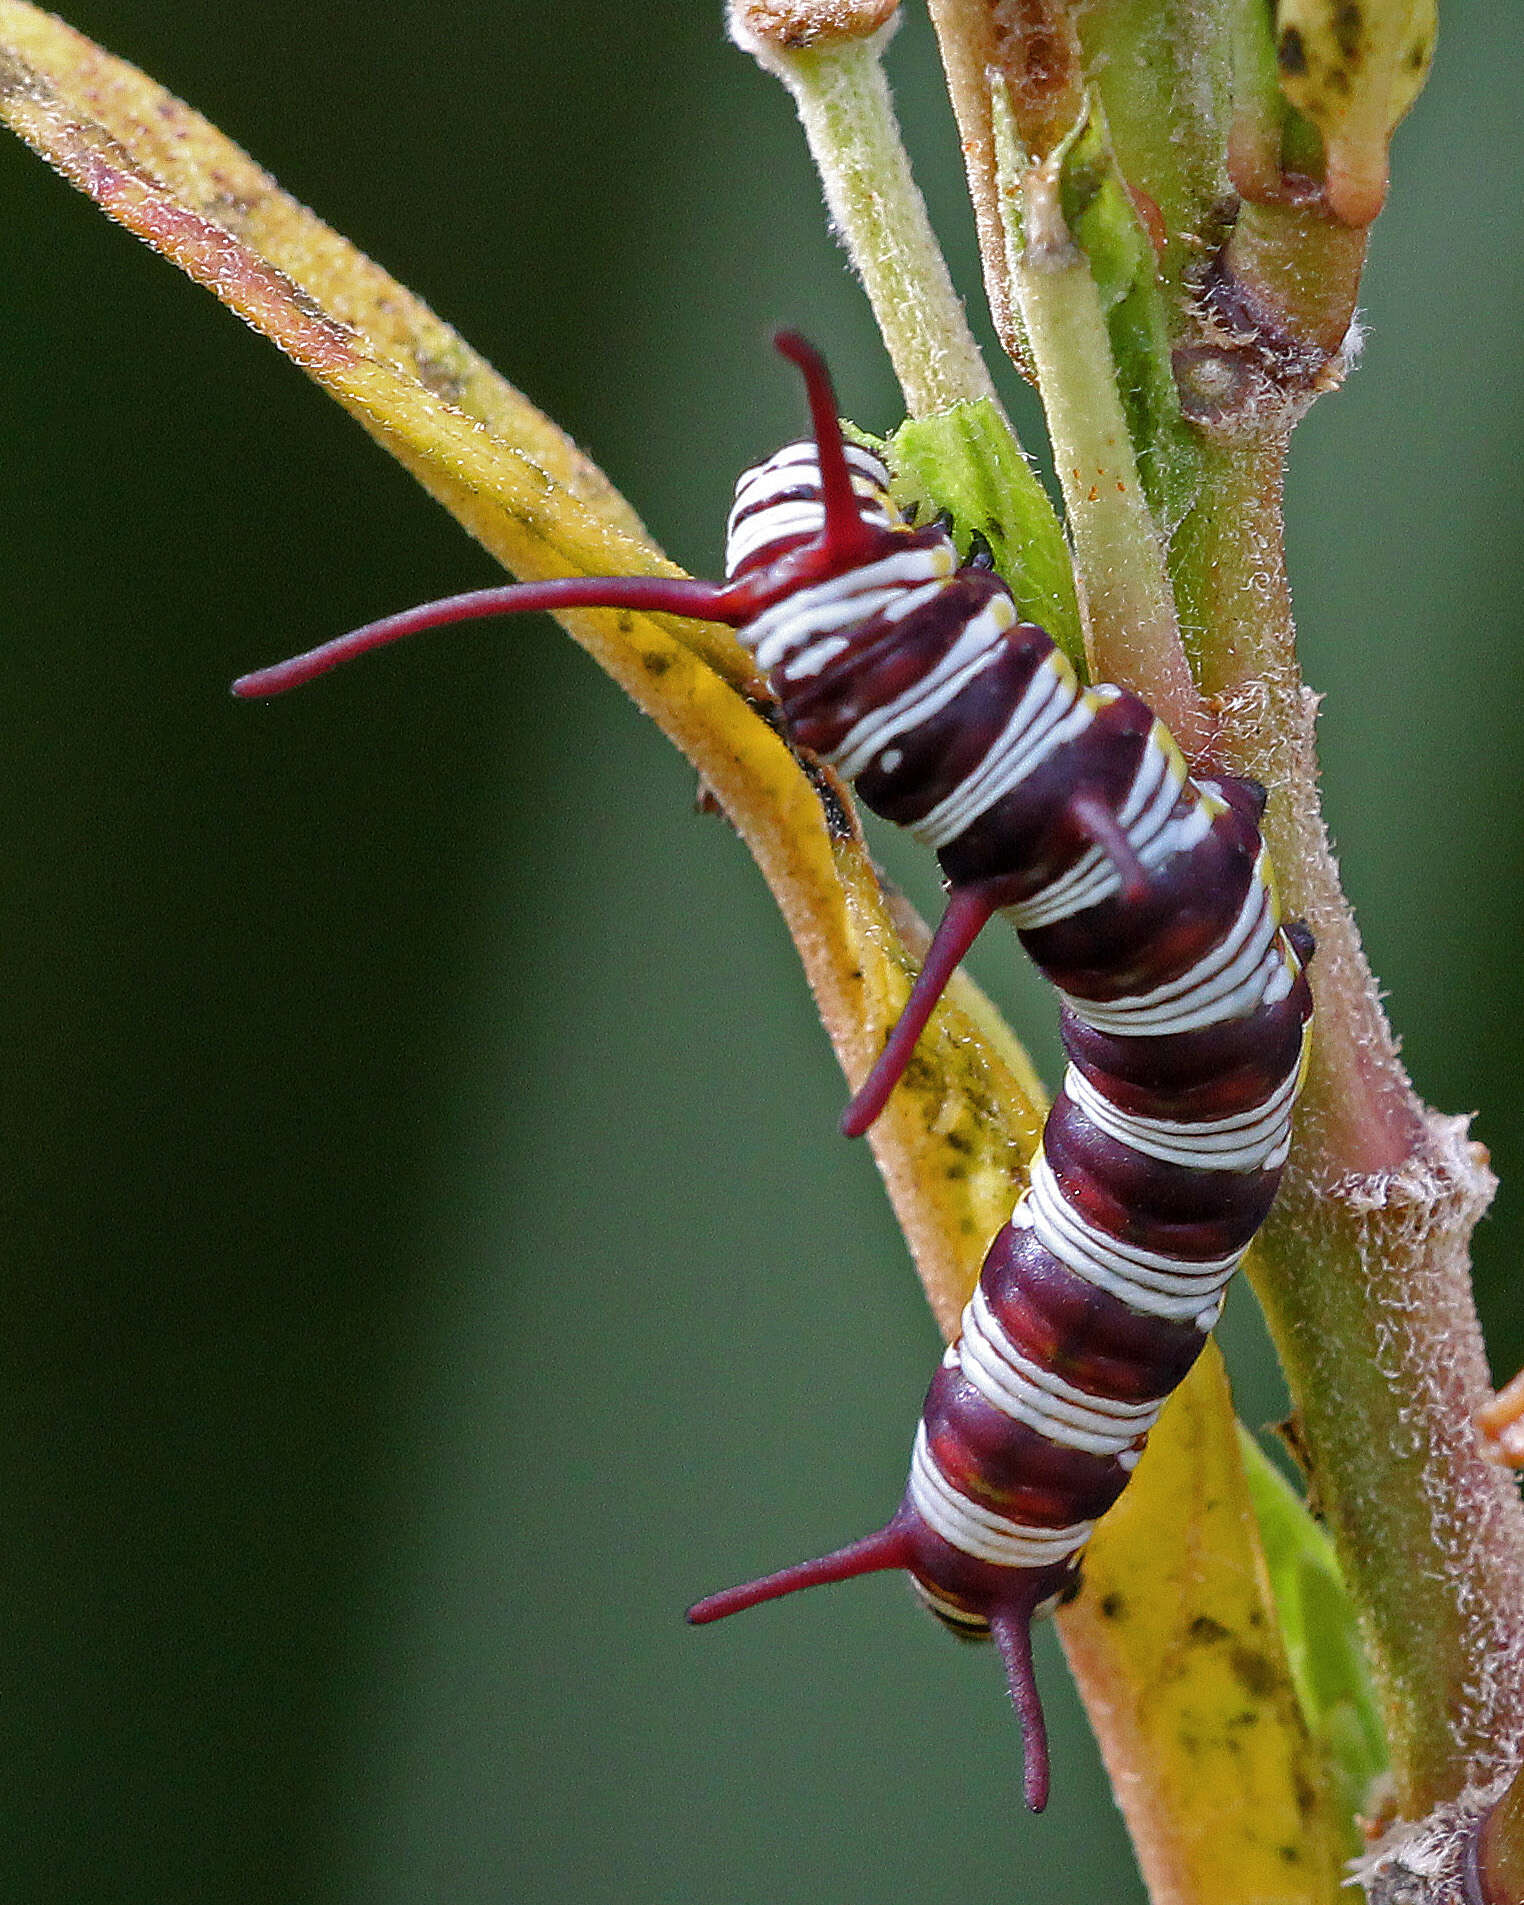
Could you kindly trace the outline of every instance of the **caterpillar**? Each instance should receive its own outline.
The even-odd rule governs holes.
[[[1293,1105],[1305,1071],[1312,1006],[1305,969],[1314,947],[1304,926],[1283,922],[1260,826],[1265,790],[1240,777],[1193,778],[1173,738],[1139,698],[1111,685],[1084,686],[1046,632],[1019,617],[1009,589],[984,559],[962,564],[943,523],[913,524],[894,505],[884,463],[843,439],[824,360],[795,333],[776,345],[803,373],[814,434],[741,475],[729,520],[724,582],[645,577],[569,578],[476,591],[388,617],[233,684],[242,697],[280,693],[359,653],[417,631],[480,616],[578,605],[693,615],[733,626],[772,689],[791,743],[841,772],[870,809],[908,829],[938,854],[950,900],[900,1019],[842,1122],[859,1136],[881,1112],[953,970],[991,916],[1003,911],[1060,997],[1067,1068],[1022,1197],[990,1247],[956,1339],[931,1378],[902,1501],[883,1528],[845,1548],[699,1600],[687,1617],[700,1625],[803,1588],[882,1570],[903,1570],[929,1611],[961,1638],[994,1638],[1022,1731],[1026,1805],[1041,1811],[1050,1787],[1045,1721],[1032,1663],[1030,1623],[1077,1589],[1081,1556],[1095,1523],[1123,1490],[1164,1403],[1196,1359],[1221,1312],[1226,1284],[1269,1209],[1288,1153]]]

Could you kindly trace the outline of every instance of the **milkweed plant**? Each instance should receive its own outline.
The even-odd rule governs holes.
[[[1029,0],[929,0],[973,200],[987,302],[1001,346],[1041,398],[1058,496],[1035,475],[970,331],[902,148],[881,56],[895,27],[896,0],[732,0],[730,35],[792,95],[838,237],[869,300],[904,396],[905,420],[883,445],[902,503],[947,516],[961,550],[985,546],[1018,601],[1093,680],[1124,683],[1157,710],[1187,753],[1270,789],[1265,825],[1286,912],[1315,933],[1316,1036],[1286,1181],[1246,1265],[1289,1383],[1304,1497],[1236,1427],[1220,1358],[1208,1351],[1166,1411],[1133,1484],[1098,1530],[1059,1632],[1154,1900],[1335,1900],[1353,1873],[1373,1900],[1509,1905],[1524,1893],[1524,1521],[1509,1464],[1524,1403],[1492,1395],[1469,1286],[1468,1244],[1493,1182],[1464,1122],[1427,1109],[1405,1075],[1330,852],[1318,801],[1313,699],[1298,672],[1283,536],[1282,483],[1292,429],[1355,365],[1360,271],[1388,189],[1388,141],[1422,88],[1434,49],[1435,0]],[[238,148],[152,81],[22,0],[0,0],[0,113],[65,178],[271,339],[344,407],[516,577],[679,574],[595,464],[423,304],[286,194]],[[902,1005],[927,935],[872,861],[846,789],[780,740],[750,658],[727,630],[669,615],[574,608],[563,626],[686,756],[750,850],[792,933],[818,1012],[850,1083],[860,1084]],[[871,1142],[938,1325],[953,1334],[986,1245],[1022,1184],[1044,1112],[1043,1089],[1016,1038],[974,983],[960,976]]]

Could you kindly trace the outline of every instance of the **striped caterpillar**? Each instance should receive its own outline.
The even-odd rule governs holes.
[[[859,1136],[880,1113],[956,965],[995,911],[1004,911],[1062,1000],[1067,1070],[1024,1193],[988,1251],[975,1292],[926,1395],[904,1499],[885,1527],[848,1547],[697,1602],[687,1618],[702,1624],[805,1587],[881,1570],[904,1569],[927,1608],[959,1636],[995,1639],[1023,1733],[1025,1802],[1043,1808],[1049,1779],[1044,1717],[1032,1669],[1030,1622],[1077,1588],[1080,1557],[1096,1520],[1120,1495],[1165,1401],[1197,1357],[1221,1311],[1225,1286],[1269,1209],[1287,1153],[1313,1009],[1304,970],[1313,945],[1304,927],[1283,923],[1259,825],[1265,790],[1240,778],[1193,779],[1172,737],[1139,698],[1112,686],[1084,687],[1044,630],[1019,620],[1009,589],[980,559],[962,566],[944,526],[906,521],[890,498],[888,472],[874,454],[843,442],[825,364],[800,337],[783,333],[777,346],[804,374],[814,434],[740,477],[728,527],[725,579],[570,578],[470,592],[387,618],[233,684],[238,695],[265,696],[296,686],[353,655],[426,628],[497,613],[601,605],[692,616],[732,625],[773,689],[790,740],[851,779],[864,803],[937,851],[950,900],[901,1017],[842,1123]]]

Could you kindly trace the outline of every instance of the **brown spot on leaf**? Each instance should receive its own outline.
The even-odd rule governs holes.
[[[319,300],[277,266],[267,264],[263,269],[268,272],[271,282],[283,288],[293,306],[305,316],[324,327],[332,337],[347,343],[357,337],[354,330],[327,310]]]
[[[1363,48],[1364,24],[1361,6],[1354,0],[1344,0],[1335,10],[1333,24],[1335,40],[1344,59],[1353,64],[1360,60]]]
[[[80,128],[83,137],[80,141],[80,150],[88,153],[90,162],[112,170],[119,175],[118,184],[130,179],[156,192],[165,192],[165,185],[127,147],[104,127],[93,122]]]
[[[1282,33],[1277,47],[1277,59],[1281,70],[1289,75],[1297,77],[1305,75],[1307,68],[1306,50],[1300,31],[1294,26],[1287,26]]]
[[[1314,1516],[1321,1519],[1321,1510],[1316,1501],[1315,1471],[1312,1453],[1307,1441],[1304,1424],[1299,1413],[1294,1410],[1284,1421],[1270,1425],[1270,1432],[1275,1435],[1291,1458],[1302,1478],[1307,1491],[1307,1507]]]
[[[1109,1620],[1119,1620],[1126,1614],[1126,1599],[1120,1592],[1112,1591],[1104,1595],[1099,1602],[1099,1609],[1103,1617]]]
[[[1209,1615],[1201,1614],[1192,1619],[1187,1630],[1190,1639],[1197,1644],[1204,1645],[1214,1644],[1228,1638],[1231,1631]]]
[[[1280,1676],[1274,1663],[1256,1649],[1240,1644],[1231,1649],[1230,1663],[1237,1678],[1252,1697],[1262,1700],[1274,1693],[1280,1683]]]
[[[205,200],[205,208],[209,216],[235,233],[241,233],[257,207],[258,201],[253,197],[221,183],[218,189]]]
[[[443,402],[459,409],[467,386],[467,377],[460,366],[440,357],[418,350],[413,355],[413,367],[419,379],[429,391]]]

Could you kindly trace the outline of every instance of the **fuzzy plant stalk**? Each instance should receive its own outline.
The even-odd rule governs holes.
[[[906,501],[946,512],[961,546],[983,539],[1022,610],[1092,673],[1143,693],[1202,769],[1252,776],[1272,790],[1265,827],[1288,907],[1316,932],[1317,1037],[1287,1183],[1249,1266],[1292,1387],[1309,1486],[1328,1533],[1238,1437],[1216,1355],[1205,1355],[1164,1415],[1135,1481],[1093,1540],[1082,1594],[1059,1622],[1155,1901],[1334,1900],[1365,1821],[1369,1895],[1503,1904],[1524,1864],[1524,1810],[1510,1786],[1524,1751],[1524,1519],[1512,1481],[1484,1457],[1472,1420],[1490,1394],[1466,1275],[1466,1244],[1492,1183],[1462,1125],[1423,1108],[1403,1073],[1330,856],[1317,805],[1311,700],[1297,673],[1282,537],[1281,482],[1291,427],[1349,368],[1365,237],[1385,195],[1387,141],[1427,70],[1434,23],[1426,0],[1109,0],[931,0],[980,233],[986,289],[1000,339],[1043,398],[1064,514],[1033,476],[978,355],[901,147],[881,60],[894,0],[737,0],[731,31],[792,92],[840,235],[876,313],[910,413],[888,450]],[[433,314],[316,219],[193,111],[24,0],[0,0],[0,115],[80,189],[279,344],[519,578],[651,577],[650,602],[681,603],[676,571],[598,470]],[[925,931],[879,880],[841,783],[789,752],[761,711],[752,661],[725,628],[638,599],[618,611],[590,606],[562,587],[560,619],[696,766],[756,858],[790,926],[824,1024],[855,1087],[868,1072],[926,947]],[[875,1153],[938,1322],[949,1336],[1037,1140],[1044,1094],[1020,1046],[983,994],[960,976],[873,1134]],[[1378,1688],[1369,1704],[1355,1623]]]

